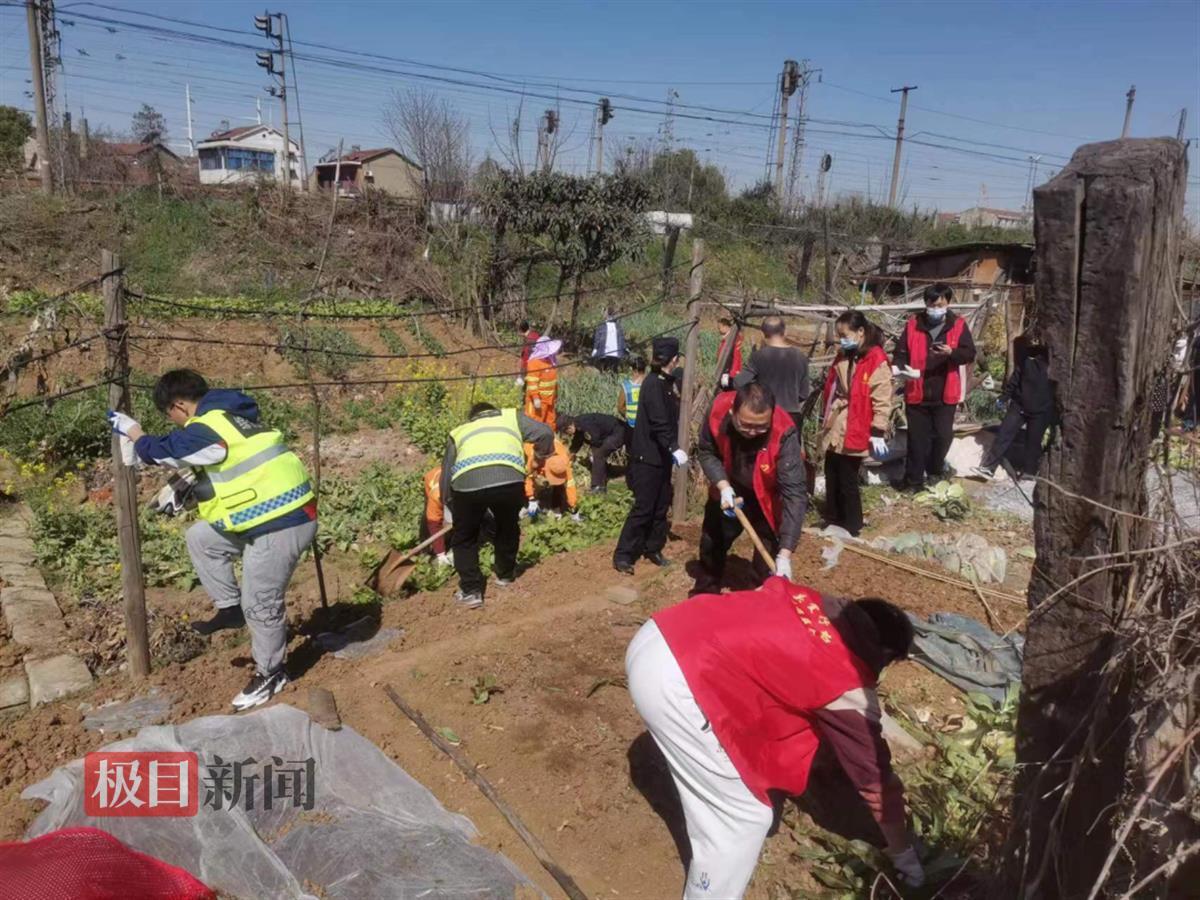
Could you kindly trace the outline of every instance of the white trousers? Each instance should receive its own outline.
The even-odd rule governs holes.
[[[681,800],[692,854],[683,895],[686,900],[734,900],[742,897],[755,869],[761,848],[773,821],[773,809],[758,800],[741,779],[696,702],[678,664],[656,624],[651,619],[642,626],[627,649],[626,666],[630,694],[637,709],[665,757]]]

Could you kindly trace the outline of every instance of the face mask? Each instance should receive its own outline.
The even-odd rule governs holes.
[[[849,353],[858,349],[859,345],[859,341],[851,337],[840,337],[839,343],[842,350]]]
[[[945,318],[948,308],[946,307],[927,307],[925,313],[930,321],[937,322]]]

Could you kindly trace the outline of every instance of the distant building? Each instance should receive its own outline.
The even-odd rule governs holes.
[[[890,274],[901,273],[913,282],[943,281],[968,282],[977,285],[1016,284],[1027,285],[1033,283],[1032,266],[1034,248],[1032,244],[992,242],[974,242],[958,245],[929,249],[891,257]]]
[[[340,196],[358,196],[367,191],[378,190],[396,198],[418,201],[423,197],[423,168],[391,147],[352,151],[341,158],[319,163],[314,167],[312,178],[316,187],[323,190],[331,188],[336,177]]]
[[[939,224],[957,224],[969,227],[993,227],[1011,229],[1027,229],[1032,227],[1032,214],[1024,211],[1015,211],[984,207],[974,207],[955,213],[939,213],[938,218]]]
[[[282,133],[271,126],[253,125],[214,133],[208,138],[196,143],[200,182],[209,185],[234,184],[268,179],[282,181],[284,169],[289,170],[292,183],[298,186],[302,177],[297,160],[300,147],[295,141],[290,141],[287,166],[284,162],[284,143]]]

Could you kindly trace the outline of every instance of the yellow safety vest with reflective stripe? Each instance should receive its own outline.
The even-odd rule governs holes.
[[[525,458],[520,428],[516,409],[505,409],[496,414],[485,415],[454,428],[450,435],[456,446],[456,457],[451,472],[451,484],[467,471],[487,466],[508,466],[525,475]]]
[[[279,431],[271,429],[224,410],[211,410],[186,421],[185,425],[198,422],[212,429],[226,445],[227,455],[221,463],[202,466],[203,476],[197,486],[198,513],[218,530],[230,532],[246,531],[312,502],[314,496],[305,466],[298,456],[287,448]]]
[[[630,379],[625,379],[623,383],[623,387],[625,398],[625,416],[626,424],[632,427],[635,425],[637,415],[641,384],[635,383]]]

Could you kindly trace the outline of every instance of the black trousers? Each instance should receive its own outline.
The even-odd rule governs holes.
[[[599,357],[595,358],[595,366],[599,372],[617,372],[620,362],[620,358],[616,357],[607,356],[605,357]]]
[[[693,587],[694,593],[718,593],[722,586],[722,581],[729,549],[744,530],[739,519],[725,515],[718,500],[709,499],[705,507],[699,553],[702,570]],[[778,539],[773,529],[766,519],[755,497],[749,492],[740,492],[744,502],[743,512],[773,557],[778,555],[779,548]],[[770,575],[770,569],[756,550],[752,550],[752,562],[755,574],[761,583]]]
[[[634,496],[634,502],[621,532],[613,557],[614,561],[631,564],[644,555],[658,553],[665,547],[669,526],[667,517],[672,499],[671,467],[663,467],[632,461],[627,472],[627,482]]]
[[[1053,421],[1053,412],[1026,414],[1017,403],[1011,402],[983,467],[994,469],[1003,461],[1024,428],[1025,432],[1024,441],[1019,456],[1019,469],[1024,474],[1036,474],[1040,463],[1044,436]]]
[[[608,475],[607,456],[623,448],[626,444],[626,428],[620,428],[613,432],[600,444],[591,446],[591,488],[602,488],[607,485]]]
[[[955,405],[941,403],[925,405],[906,405],[908,427],[908,442],[906,460],[906,482],[910,485],[923,485],[927,477],[940,478],[944,475],[945,459],[952,442]]]
[[[464,594],[482,593],[485,581],[479,566],[479,550],[484,522],[490,512],[495,522],[495,572],[498,577],[510,578],[514,576],[520,539],[519,514],[525,503],[524,482],[515,482],[473,491],[463,492],[453,491],[452,504],[454,527],[451,538],[455,567],[460,579],[460,588]]]
[[[831,524],[840,526],[856,537],[861,530],[863,523],[862,505],[859,478],[862,457],[852,456],[826,451],[824,465],[826,481],[826,519]]]

